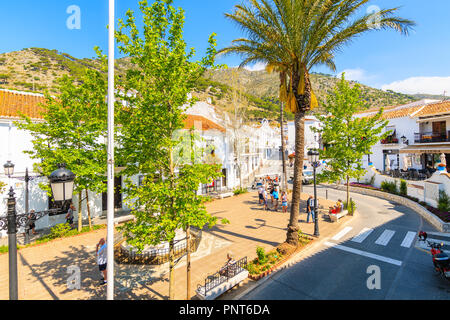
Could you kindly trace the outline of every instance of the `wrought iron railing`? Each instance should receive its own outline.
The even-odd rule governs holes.
[[[380,143],[383,144],[397,144],[399,143],[399,139],[395,136],[397,135],[391,135],[386,138],[381,140]]]
[[[449,140],[450,135],[448,133],[436,132],[423,132],[421,133],[415,133],[415,143],[419,143],[440,142],[450,142],[450,138]]]
[[[124,240],[122,235],[122,239],[116,243],[117,247],[117,250],[115,250],[115,258],[117,262],[122,264],[145,265],[159,265],[164,263],[169,262],[170,255],[170,249],[168,248],[154,249],[139,253],[134,249],[126,249],[119,245],[118,244]],[[201,240],[202,231],[195,231],[191,230],[191,234],[190,245],[191,252],[195,252],[198,248]],[[174,259],[179,259],[187,253],[187,242],[185,241],[179,244],[175,244],[174,249]]]
[[[212,275],[208,276],[205,280],[203,285],[198,285],[197,290],[202,292],[205,296],[208,292],[224,283],[229,281],[232,278],[245,271],[246,271],[245,267],[247,266],[247,257],[244,257],[236,262],[227,266],[222,268],[217,272]]]

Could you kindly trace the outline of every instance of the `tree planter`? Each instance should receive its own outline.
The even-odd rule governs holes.
[[[275,263],[270,269],[255,275],[249,274],[249,278],[255,281],[257,281],[263,278],[272,273],[291,258],[293,256],[299,252],[303,250],[314,242],[314,238],[308,238],[309,242],[307,244],[301,245],[298,246],[297,249],[290,254],[285,256],[280,260]]]

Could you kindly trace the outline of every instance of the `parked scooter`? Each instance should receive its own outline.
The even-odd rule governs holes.
[[[448,255],[441,250],[443,243],[438,243],[432,242],[427,240],[427,233],[422,231],[419,234],[419,241],[427,242],[429,248],[431,248],[430,252],[432,256],[432,259],[435,270],[441,274],[445,278],[450,281],[450,259]]]

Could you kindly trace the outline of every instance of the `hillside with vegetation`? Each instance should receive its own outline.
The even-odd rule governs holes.
[[[247,105],[247,120],[253,122],[266,118],[270,120],[279,120],[280,103],[278,99],[278,76],[264,71],[257,71],[253,72],[243,69],[223,69],[217,71],[207,72],[203,78],[199,80],[194,95],[200,99],[209,101],[214,105],[224,111],[233,112],[235,102]],[[71,75],[77,78],[83,73],[84,68],[90,68],[99,69],[99,61],[95,58],[87,58],[79,59],[58,51],[40,48],[30,48],[19,51],[0,54],[0,88],[23,91],[42,92],[47,91],[52,94],[57,94],[57,79],[65,75]],[[361,85],[364,96],[369,106],[379,106],[398,105],[418,100],[418,97],[388,91],[388,92]],[[321,104],[327,95],[331,93],[338,79],[329,75],[319,74],[312,74],[311,77],[314,90]],[[127,58],[117,59],[116,72],[119,77],[131,66]],[[286,112],[286,119],[290,121],[294,118],[293,114]]]

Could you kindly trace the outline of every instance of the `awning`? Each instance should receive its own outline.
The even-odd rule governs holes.
[[[411,145],[400,150],[401,155],[402,154],[431,154],[450,153],[450,145],[434,144],[422,144],[418,145]]]

